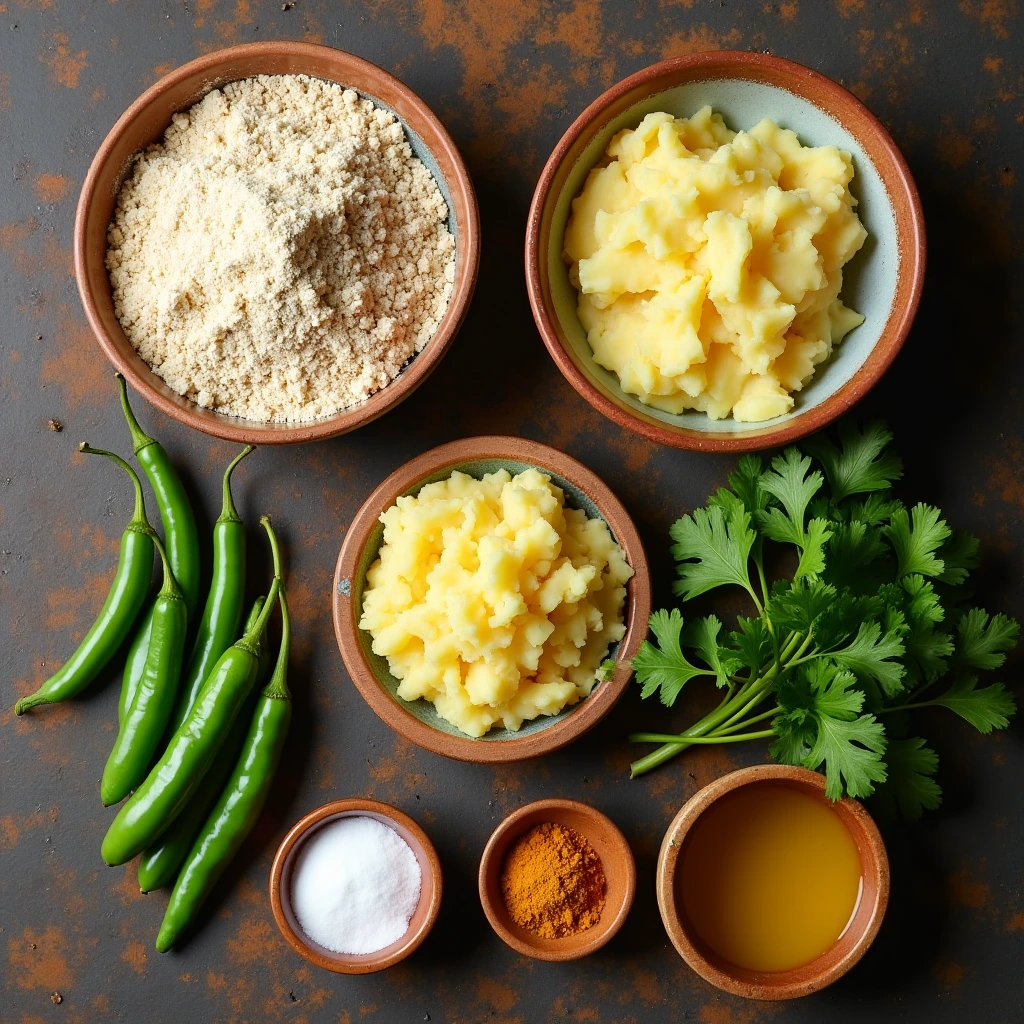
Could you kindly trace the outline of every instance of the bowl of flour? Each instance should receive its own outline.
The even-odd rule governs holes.
[[[336,436],[368,423],[407,397],[442,359],[469,307],[479,259],[479,220],[472,183],[453,141],[431,110],[407,87],[373,64],[333,48],[296,42],[270,42],[228,48],[183,65],[145,92],[116,123],[93,160],[79,199],[74,239],[76,277],[87,318],[106,355],[144,397],[173,417],[214,436],[249,443],[288,443]]]

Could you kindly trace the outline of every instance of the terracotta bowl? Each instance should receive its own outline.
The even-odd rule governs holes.
[[[144,92],[123,114],[105,138],[89,168],[78,203],[74,233],[74,265],[79,292],[89,324],[109,360],[146,399],[171,417],[206,433],[234,441],[259,444],[288,443],[322,439],[345,433],[372,421],[412,393],[443,358],[467,312],[477,276],[480,243],[478,210],[472,182],[453,140],[436,116],[414,92],[376,65],[331,47],[299,42],[277,41],[241,45],[216,51],[180,66]],[[121,183],[130,169],[132,155],[160,139],[175,113],[187,109],[215,87],[259,74],[304,74],[348,86],[399,117],[412,149],[434,176],[450,210],[449,226],[456,241],[455,281],[448,309],[434,336],[393,382],[360,405],[325,419],[303,424],[263,423],[227,416],[199,406],[169,388],[136,353],[116,318],[105,264],[107,230]]]
[[[818,430],[845,412],[868,391],[892,362],[906,337],[918,306],[925,268],[925,227],[918,194],[907,165],[886,129],[851,93],[819,73],[789,61],[759,53],[721,51],[694,54],[661,62],[628,77],[595,100],[570,126],[545,165],[535,191],[529,216],[525,252],[527,284],[534,316],[547,348],[567,380],[599,411],[623,427],[660,443],[687,449],[740,452],[780,445]],[[794,130],[806,145],[834,144],[852,153],[856,172],[852,188],[860,200],[859,213],[870,235],[863,249],[844,269],[843,299],[867,317],[864,324],[852,331],[796,398],[794,409],[787,415],[756,425],[714,420],[694,410],[675,415],[654,409],[622,391],[614,374],[597,365],[576,311],[577,295],[562,257],[564,232],[574,198],[580,193],[590,170],[602,160],[609,141],[619,130],[636,127],[646,114],[659,110],[686,117],[707,103],[734,129],[750,128],[766,115]]]
[[[393,806],[377,801],[356,798],[333,801],[312,811],[299,820],[283,839],[275,855],[270,876],[270,899],[275,920],[282,935],[294,951],[319,967],[341,974],[365,974],[384,970],[409,956],[423,941],[435,923],[440,907],[442,888],[441,865],[433,845],[421,827],[408,816]],[[325,948],[304,934],[295,917],[291,902],[291,879],[294,863],[303,843],[318,829],[342,817],[371,817],[392,828],[413,850],[421,870],[421,896],[405,935],[394,943],[374,953],[359,955],[337,953]]]
[[[433,449],[408,462],[382,482],[365,501],[348,528],[337,563],[333,592],[335,631],[346,668],[355,686],[378,716],[404,738],[432,752],[456,759],[474,762],[509,762],[534,757],[561,748],[594,726],[616,703],[633,675],[630,663],[646,635],[651,601],[649,573],[643,547],[629,514],[607,485],[583,465],[561,451],[522,438],[486,436],[460,440]],[[367,571],[376,559],[384,533],[378,517],[402,495],[417,493],[424,484],[448,477],[455,469],[476,477],[505,468],[514,475],[532,466],[543,470],[566,494],[566,503],[605,520],[635,573],[627,585],[624,638],[608,654],[617,662],[613,678],[598,684],[590,696],[554,716],[543,716],[524,723],[518,733],[495,727],[482,738],[470,738],[439,717],[432,704],[424,700],[408,702],[397,697],[398,681],[391,675],[386,660],[372,653],[370,634],[358,628]]]
[[[676,870],[690,830],[701,814],[715,801],[741,787],[781,781],[826,802],[824,776],[795,766],[764,764],[735,771],[721,777],[695,794],[671,821],[661,846],[657,867],[657,898],[664,926],[675,948],[692,969],[713,985],[732,994],[759,1000],[780,1000],[803,996],[820,990],[838,979],[860,960],[876,936],[886,909],[889,895],[889,867],[884,845],[873,819],[859,802],[849,799],[827,804],[836,812],[854,840],[862,865],[862,890],[852,920],[833,947],[809,964],[783,972],[759,972],[748,970],[722,960],[702,944],[678,906],[676,891]]]
[[[635,862],[630,848],[622,833],[608,817],[587,804],[565,799],[544,799],[526,805],[504,819],[491,836],[482,855],[478,876],[479,894],[486,917],[496,933],[510,947],[523,955],[542,960],[560,962],[582,958],[606,945],[622,926],[632,906],[636,885]],[[588,840],[601,860],[606,879],[605,907],[597,924],[577,935],[551,939],[539,937],[517,925],[508,913],[501,890],[500,879],[507,851],[514,841],[534,827],[544,823],[554,823],[573,828]]]

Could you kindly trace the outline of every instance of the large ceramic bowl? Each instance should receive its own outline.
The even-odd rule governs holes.
[[[335,629],[342,656],[351,679],[371,708],[395,731],[417,745],[444,756],[471,762],[508,762],[538,756],[564,746],[594,726],[615,705],[632,676],[631,661],[647,633],[651,602],[648,568],[640,538],[628,514],[611,490],[590,470],[563,452],[525,439],[509,437],[477,437],[445,444],[413,459],[387,478],[367,499],[348,528],[337,563],[333,593]],[[478,478],[503,468],[514,475],[533,466],[542,470],[565,492],[567,504],[604,519],[635,573],[627,585],[624,638],[609,652],[617,663],[612,679],[598,683],[591,695],[554,716],[544,716],[525,722],[516,733],[495,727],[482,738],[470,738],[441,718],[426,700],[407,702],[397,696],[398,680],[391,675],[386,660],[372,652],[370,634],[358,628],[367,571],[377,558],[384,534],[378,517],[402,495],[415,494],[427,483],[447,478],[455,469]]]
[[[801,65],[759,53],[722,51],[690,55],[658,63],[625,79],[594,101],[568,129],[544,167],[533,198],[526,239],[526,275],[533,314],[548,350],[567,379],[596,409],[624,427],[664,444],[696,450],[745,451],[781,445],[817,430],[845,412],[869,390],[896,357],[914,318],[924,278],[925,244],[923,213],[910,171],[888,132],[857,98],[835,82]],[[614,374],[597,365],[576,311],[577,295],[562,257],[564,232],[575,196],[579,195],[589,171],[600,162],[612,137],[622,129],[636,127],[646,114],[659,110],[686,117],[709,103],[733,129],[749,129],[766,116],[795,131],[805,145],[833,144],[852,153],[855,170],[853,190],[860,202],[858,212],[870,236],[862,249],[844,269],[843,299],[866,317],[864,324],[852,331],[796,398],[794,409],[787,415],[758,424],[712,419],[696,410],[673,414],[656,410],[622,391]]]
[[[407,397],[432,371],[447,351],[468,309],[475,284],[479,258],[479,216],[471,179],[454,143],[441,122],[414,92],[377,66],[343,51],[310,43],[279,41],[241,45],[216,51],[181,66],[148,89],[122,115],[102,143],[88,171],[78,203],[74,233],[74,261],[77,284],[89,324],[109,360],[148,401],[181,422],[212,435],[244,443],[269,444],[317,440],[345,433],[372,421]],[[195,104],[206,93],[229,82],[262,74],[303,74],[348,86],[397,116],[416,155],[432,173],[449,207],[449,226],[456,243],[455,281],[447,312],[426,347],[412,359],[396,379],[360,405],[311,423],[262,423],[224,415],[202,407],[173,391],[136,353],[115,316],[105,259],[108,227],[121,183],[130,169],[133,154],[161,139],[174,114]]]

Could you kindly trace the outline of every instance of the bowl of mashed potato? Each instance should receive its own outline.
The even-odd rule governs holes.
[[[333,597],[335,630],[349,676],[371,708],[400,735],[433,752],[470,762],[504,762],[529,758],[560,748],[595,725],[620,698],[632,674],[630,662],[646,633],[651,600],[647,564],[639,536],[625,508],[603,482],[572,457],[541,444],[513,437],[477,437],[449,443],[417,457],[392,474],[370,495],[348,528],[336,568]]]
[[[757,52],[708,52],[662,62],[627,78],[593,102],[567,131],[544,168],[531,206],[526,243],[527,283],[535,319],[547,347],[566,378],[594,407],[623,426],[664,444],[699,450],[744,451],[780,445],[820,429],[861,398],[894,360],[916,312],[924,276],[924,223],[917,192],[905,162],[886,130],[853,95],[816,71]]]

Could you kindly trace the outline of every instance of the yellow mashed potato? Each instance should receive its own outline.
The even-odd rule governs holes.
[[[477,479],[456,471],[449,479],[425,485],[416,496],[405,496],[381,515],[385,532],[379,558],[369,569],[359,625],[373,636],[372,651],[387,658],[392,673],[400,682],[397,695],[410,702],[420,697],[433,702],[439,715],[468,735],[479,738],[498,723],[511,730],[540,715],[553,715],[591,693],[610,644],[622,638],[625,585],[633,573],[604,521],[564,506],[564,493],[539,471],[531,468],[513,477],[504,469]]]
[[[649,405],[673,413],[695,408],[717,420],[732,415],[737,421],[761,421],[787,413],[795,403],[791,393],[800,390],[846,334],[864,319],[839,300],[843,267],[867,238],[848,187],[854,175],[851,156],[833,146],[803,147],[794,133],[765,118],[748,132],[735,133],[707,106],[688,119],[652,112],[635,129],[619,132],[607,148],[608,163],[591,171],[581,195],[575,199],[563,243],[572,281],[579,291],[578,313],[598,363],[616,374],[624,390]]]

